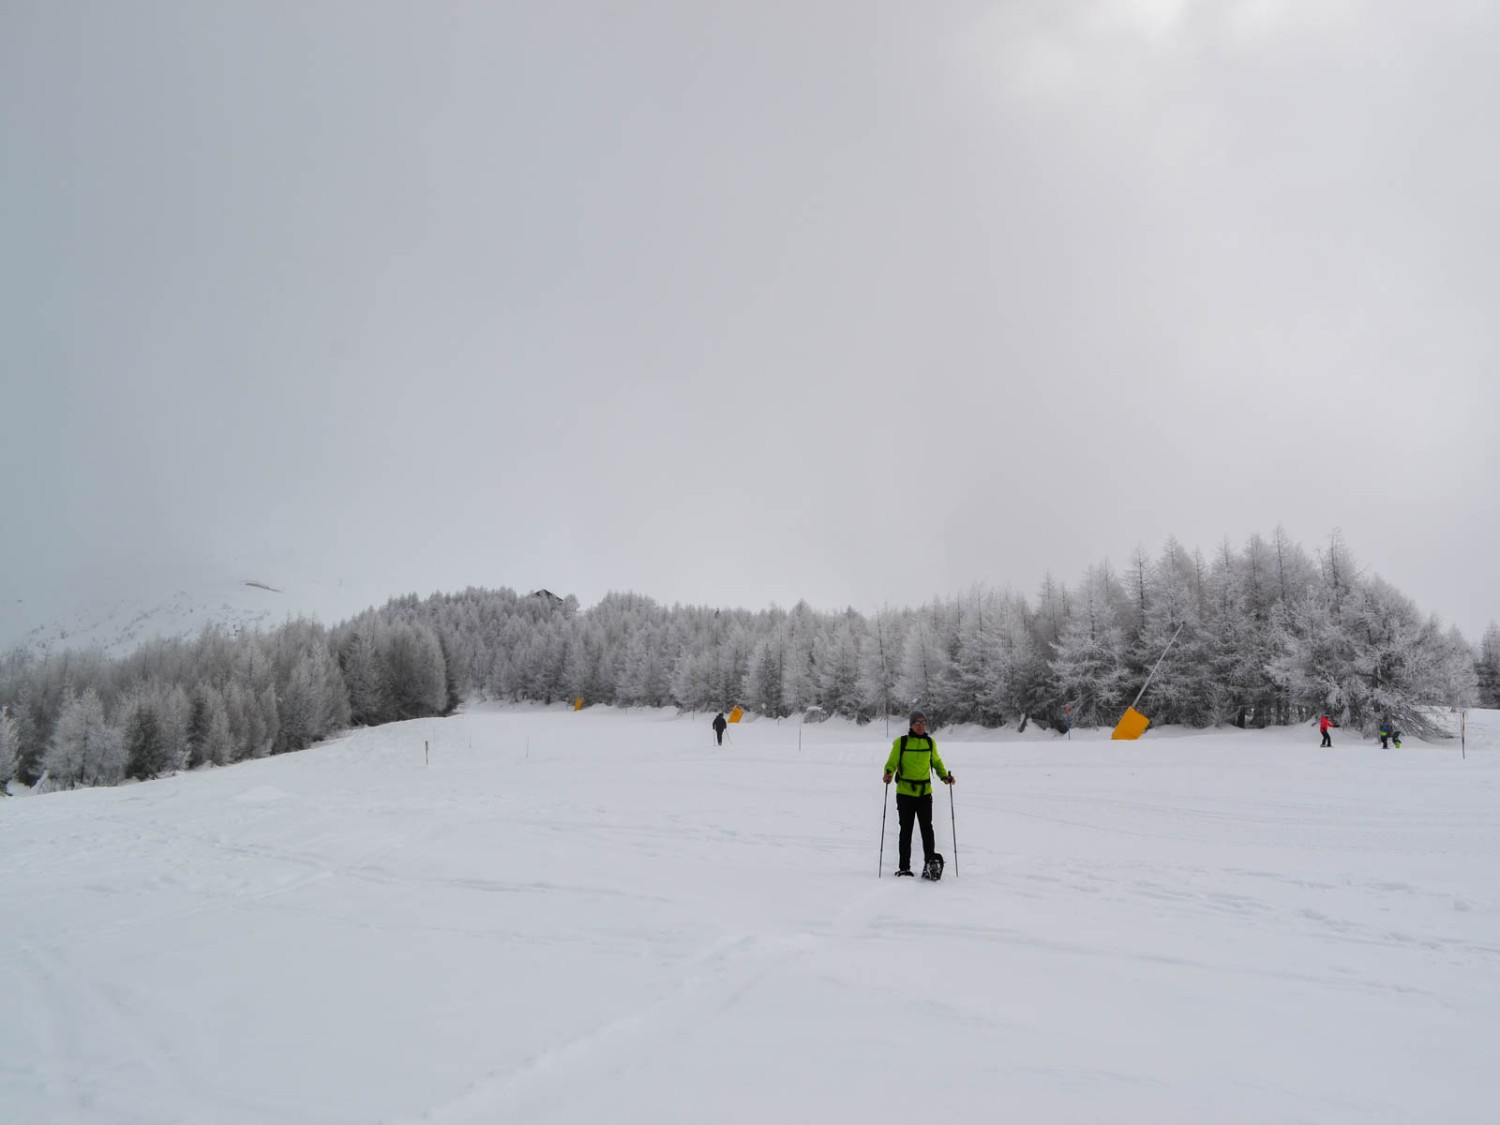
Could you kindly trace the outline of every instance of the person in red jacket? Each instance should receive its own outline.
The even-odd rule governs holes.
[[[1319,727],[1322,738],[1319,748],[1326,747],[1332,747],[1330,731],[1336,724],[1332,722],[1328,715],[1324,714],[1319,721]]]

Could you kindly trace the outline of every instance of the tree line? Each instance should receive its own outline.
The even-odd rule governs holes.
[[[861,722],[920,706],[934,724],[1112,726],[1161,658],[1141,707],[1158,724],[1265,726],[1300,723],[1324,711],[1368,734],[1386,717],[1412,733],[1435,734],[1433,707],[1500,706],[1500,628],[1491,623],[1478,651],[1385,581],[1362,572],[1337,534],[1313,555],[1278,532],[1235,550],[1227,541],[1209,557],[1170,541],[1154,558],[1138,549],[1123,569],[1099,563],[1071,588],[1047,578],[1034,598],[981,587],[916,608],[818,613],[805,604],[759,611],[660,604],[637,594],[613,592],[585,611],[573,597],[488,589],[397,599],[332,628],[304,620],[237,636],[212,627],[196,637],[154,640],[121,660],[88,650],[37,656],[22,648],[0,657],[0,790],[11,780],[57,787],[104,785],[302,749],[342,729],[449,713],[464,699],[559,701],[719,710],[739,704],[769,717],[841,715]]]

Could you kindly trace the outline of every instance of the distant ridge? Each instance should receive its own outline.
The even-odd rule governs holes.
[[[65,650],[100,648],[111,658],[121,657],[155,638],[194,637],[207,627],[216,627],[231,635],[272,628],[291,618],[307,617],[330,627],[391,599],[391,591],[337,581],[274,581],[225,575],[101,597],[81,599],[73,605],[48,607],[39,599],[19,598],[0,604],[0,653],[21,647],[41,656]]]

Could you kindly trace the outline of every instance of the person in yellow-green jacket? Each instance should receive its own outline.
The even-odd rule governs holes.
[[[900,828],[898,850],[898,876],[913,876],[910,866],[913,821],[920,824],[924,858],[924,878],[940,877],[943,860],[936,851],[932,817],[932,771],[947,785],[953,785],[956,779],[939,756],[935,740],[928,736],[925,715],[918,710],[910,715],[909,733],[894,742],[883,773],[883,780],[888,786],[894,778],[897,783],[897,803]]]

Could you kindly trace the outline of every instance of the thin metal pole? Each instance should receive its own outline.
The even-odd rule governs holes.
[[[956,879],[958,872],[958,847],[956,837],[956,814],[954,810],[953,784],[949,784],[947,787],[950,794],[950,817],[954,856],[954,876]]]
[[[1179,626],[1153,668],[1131,705],[1133,710],[1159,668],[1160,664],[1180,633],[1186,622],[1182,622]]]
[[[885,795],[883,802],[882,825],[881,830],[879,863],[877,877],[879,878],[883,877],[883,844],[885,832],[889,800],[889,782],[884,783]]]

